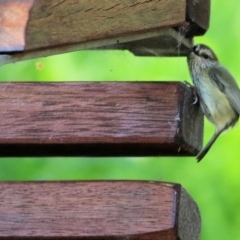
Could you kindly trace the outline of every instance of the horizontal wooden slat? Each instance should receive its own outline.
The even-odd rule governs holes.
[[[15,45],[15,51],[20,50],[30,50],[53,47],[97,40],[105,39],[158,28],[177,25],[185,21],[186,7],[186,0],[161,0],[163,1],[152,0],[148,1],[144,0],[133,1],[125,0],[116,0],[112,1],[106,0],[99,1],[89,0],[82,0],[78,1],[72,0],[57,2],[54,0],[26,0],[22,1],[16,0],[0,1],[0,10],[5,13],[2,18],[3,19],[0,26],[3,31],[5,38],[1,37],[0,47],[0,51],[10,50]]]
[[[137,0],[133,1],[125,0],[117,0],[111,1],[107,0],[97,1],[92,0],[66,1],[44,0],[40,1],[34,0],[25,0],[21,1],[17,0],[0,0],[0,52],[10,54],[0,57],[0,65],[12,62],[73,51],[88,49],[127,49],[138,55],[169,56],[187,55],[188,50],[192,45],[192,36],[202,34],[207,30],[209,21],[209,10],[210,0],[199,1],[192,3],[192,0],[163,0],[159,1],[155,0]],[[174,31],[173,28],[179,32]]]
[[[193,95],[191,90],[182,83],[174,82],[154,82],[150,83],[138,82],[107,82],[103,83],[91,82],[87,83],[81,82],[75,83],[0,83],[0,109],[1,114],[0,123],[0,156],[111,156],[140,156],[173,155],[193,155],[201,148],[203,124],[203,115],[198,105],[193,105]]]
[[[103,1],[87,0],[76,1],[74,0],[62,1],[58,3],[54,0],[46,0],[40,1],[34,0],[30,11],[27,25],[24,50],[29,50],[64,44],[72,44],[92,40],[110,38],[143,31],[169,26],[175,26],[181,23],[185,20],[186,8],[186,0],[178,0],[177,2],[173,0],[140,0],[136,1],[122,0],[101,0]]]
[[[3,239],[33,239],[38,238],[45,239],[84,239],[144,239],[173,240],[177,239],[188,240],[199,240],[201,223],[199,211],[197,205],[188,194],[180,185],[157,182],[134,182],[106,181],[104,182],[50,182],[0,183],[0,238]]]

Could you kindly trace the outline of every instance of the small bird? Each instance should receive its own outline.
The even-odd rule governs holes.
[[[193,47],[187,57],[188,65],[190,73],[201,108],[207,119],[215,125],[216,129],[212,137],[205,147],[198,153],[197,160],[201,161],[221,133],[236,124],[239,118],[240,112],[240,90],[234,78],[225,67],[220,64],[216,55],[209,47],[203,44],[198,44]]]

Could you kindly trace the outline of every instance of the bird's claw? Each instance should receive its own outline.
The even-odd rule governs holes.
[[[190,82],[184,81],[183,83],[189,87],[191,89],[192,89],[194,96],[194,100],[192,104],[195,105],[198,103],[199,99],[197,92],[194,86],[189,83]]]
[[[197,94],[195,90],[195,88],[193,92],[194,94],[194,102],[191,104],[196,105],[198,103],[199,99]]]

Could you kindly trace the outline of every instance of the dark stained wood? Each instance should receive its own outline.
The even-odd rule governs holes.
[[[187,29],[186,35],[189,37],[190,36],[202,35],[208,30],[210,21],[210,0],[187,0],[187,22],[191,23],[190,24]]]
[[[136,1],[122,0],[104,0],[100,1],[90,0],[84,0],[78,1],[72,0],[57,2],[54,0],[45,0],[39,1],[35,0],[31,9],[29,16],[29,21],[26,28],[25,43],[24,49],[29,50],[66,44],[71,44],[115,37],[130,34],[134,32],[138,32],[164,27],[177,25],[184,21],[186,9],[186,0],[180,0],[176,1],[172,0],[140,0]],[[42,27],[39,29],[40,23]]]
[[[114,44],[99,48],[102,49],[111,49],[109,50],[116,49],[121,50],[123,49],[131,51],[134,55],[139,56],[153,56],[157,57],[170,56],[186,56],[189,52],[189,48],[193,47],[193,43],[191,38],[188,39],[182,36],[181,36],[180,32],[176,31],[172,28],[164,29],[158,31],[158,36],[154,36],[137,40],[115,44]],[[187,35],[187,32],[182,35]]]
[[[188,50],[192,45],[192,36],[204,33],[207,30],[209,21],[209,0],[194,1],[190,0],[137,0],[133,1],[127,0],[104,0],[100,1],[88,0],[81,0],[77,1],[73,0],[64,1],[46,0],[39,1],[37,0],[0,0],[0,52],[9,54],[0,59],[0,65],[12,62],[62,53],[86,49],[106,48],[109,49],[127,49],[138,55],[169,56],[187,55]],[[186,34],[190,39],[183,38]],[[174,31],[172,27],[178,30],[178,32]],[[185,27],[187,22],[190,27]]]
[[[188,240],[194,239],[198,239],[200,238],[201,228],[201,219],[200,215],[199,210],[194,201],[188,194],[184,189],[182,189],[180,198],[179,207],[178,223],[179,227],[179,233],[180,239],[190,239]],[[195,238],[191,236],[196,236],[196,238]],[[200,223],[197,225],[195,225],[197,223]],[[192,223],[196,223],[194,225]]]
[[[189,195],[180,185],[156,182],[112,181],[92,182],[32,182],[18,183],[10,182],[0,183],[0,239],[25,239],[29,238],[34,239],[103,239],[143,239],[174,240],[178,239],[187,240],[198,240],[200,235],[201,221],[199,211],[197,205]]]
[[[26,0],[19,2],[19,0],[12,0],[8,1],[0,1],[0,9],[3,9],[5,16],[1,28],[11,41],[13,33],[16,42],[14,50],[32,50],[55,47],[68,44],[67,45],[117,37],[143,31],[151,30],[162,27],[175,26],[181,23],[185,20],[186,6],[186,0],[180,0],[176,2],[175,0],[140,0],[136,1],[122,0],[104,0],[100,1],[88,0],[82,0],[78,1],[72,0],[65,1],[45,0],[40,1],[36,0]],[[7,41],[2,41],[0,50],[3,51],[7,48],[12,46],[13,42],[9,46]]]
[[[198,105],[193,105],[193,94],[190,88],[179,82],[112,82],[98,83],[74,82],[70,83],[0,83],[0,113],[5,117],[0,118],[0,156],[124,156],[195,155],[202,147],[203,115]]]

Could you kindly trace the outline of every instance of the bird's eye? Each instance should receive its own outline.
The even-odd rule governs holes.
[[[202,56],[204,59],[209,59],[209,56],[207,54],[203,53]]]
[[[197,46],[194,46],[193,48],[193,52],[197,52]]]

